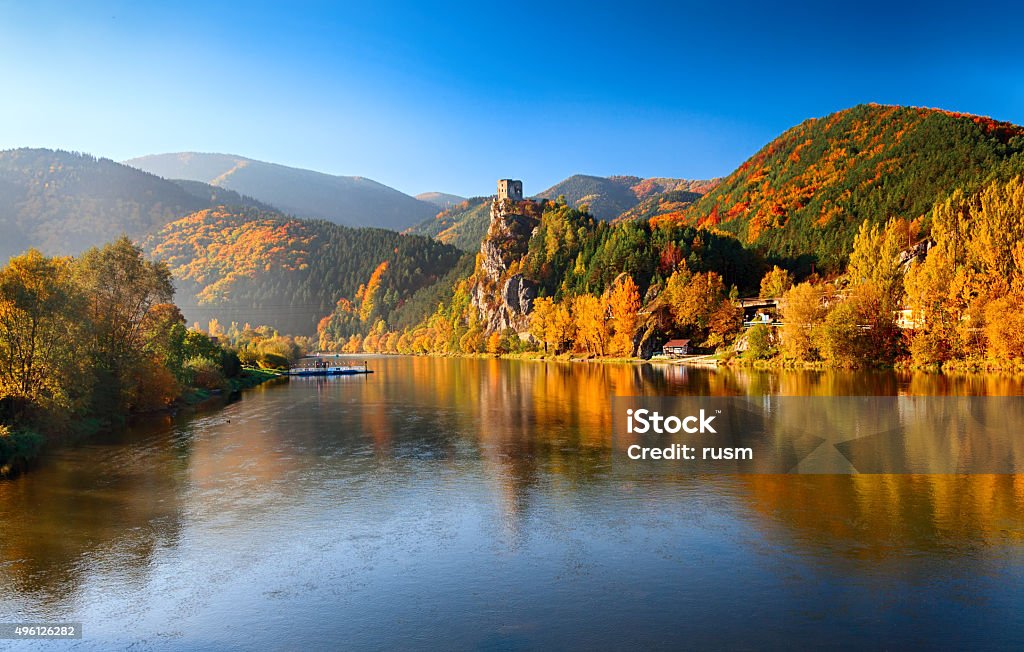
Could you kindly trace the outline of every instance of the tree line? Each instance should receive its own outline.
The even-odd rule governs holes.
[[[172,303],[174,288],[167,264],[151,261],[126,236],[110,244],[89,250],[77,257],[48,257],[33,249],[12,258],[0,272],[0,474],[36,455],[47,437],[82,434],[122,420],[127,414],[167,408],[189,388],[223,389],[227,380],[241,374],[240,356],[205,333],[187,329],[181,311]]]
[[[532,302],[528,332],[487,332],[472,297],[476,272],[460,278],[447,293],[434,292],[438,307],[421,322],[396,326],[381,318],[366,322],[353,318],[353,332],[339,339],[324,321],[319,346],[336,350],[428,354],[544,352],[550,354],[626,357],[635,355],[648,337],[659,343],[671,337],[690,337],[695,345],[737,361],[853,367],[880,366],[1016,368],[1024,356],[1024,177],[992,182],[971,196],[958,190],[920,219],[864,220],[854,236],[845,267],[839,273],[798,275],[800,271],[772,265],[725,233],[661,223],[635,222],[607,224],[561,202],[550,202],[529,239],[526,254],[512,263],[506,274],[520,274],[536,284],[539,296]],[[774,319],[745,328],[739,296],[756,292],[763,298],[781,299]],[[359,315],[359,306],[349,305],[348,314]]]

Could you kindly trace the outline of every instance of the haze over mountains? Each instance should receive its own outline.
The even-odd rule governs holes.
[[[76,254],[89,247],[112,240],[123,234],[140,237],[181,216],[218,204],[263,207],[260,203],[229,190],[196,183],[179,184],[109,160],[72,152],[24,148],[0,152],[0,261],[35,246],[48,254]]]
[[[416,195],[416,199],[430,203],[442,209],[446,209],[456,205],[466,200],[466,198],[456,195],[440,192],[427,192]]]
[[[370,179],[352,176],[340,176],[264,162],[235,155],[183,152],[144,156],[126,161],[128,165],[168,179],[183,179],[202,182],[248,195],[297,217],[326,220],[348,226],[372,226],[397,230],[402,230],[436,213],[439,208],[435,204],[417,199]]]
[[[90,155],[27,148],[0,152],[0,257],[4,259],[34,246],[49,254],[75,254],[125,234],[147,245],[147,251],[170,257],[182,288],[184,304],[214,315],[218,305],[230,306],[239,319],[282,311],[302,315],[280,322],[308,332],[316,316],[368,280],[368,273],[385,261],[391,266],[384,279],[392,293],[374,305],[397,311],[416,292],[453,273],[464,252],[477,253],[489,227],[490,195],[467,199],[442,193],[425,193],[419,200],[367,179],[334,176],[230,156],[181,154],[151,156],[131,161],[155,173]],[[701,181],[665,178],[573,176],[534,196],[553,199],[563,195],[572,207],[586,205],[607,229],[624,222],[685,225],[733,234],[741,245],[800,274],[842,271],[856,230],[865,220],[881,224],[893,216],[916,221],[925,235],[932,206],[959,191],[971,194],[992,180],[1007,180],[1024,173],[1024,128],[1008,123],[932,109],[863,105],[800,123],[766,145],[726,178]],[[334,225],[292,219],[312,215],[316,205],[339,221],[346,210],[354,223],[405,229],[405,235],[370,229],[350,233]],[[330,270],[349,269],[347,259],[359,259],[340,281]],[[423,295],[426,306],[445,293],[443,288]],[[402,256],[383,255],[397,250],[413,252]]]

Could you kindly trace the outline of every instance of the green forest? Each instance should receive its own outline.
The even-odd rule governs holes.
[[[153,258],[167,262],[177,282],[181,308],[191,319],[204,323],[214,317],[220,321],[271,325],[281,331],[301,335],[315,333],[318,321],[335,307],[339,299],[352,300],[378,267],[386,264],[377,281],[379,292],[372,315],[381,317],[398,308],[415,291],[433,284],[450,271],[464,254],[461,250],[425,237],[403,235],[383,229],[346,227],[324,221],[288,218],[277,211],[221,208],[200,211],[171,223],[144,241],[144,248]]]

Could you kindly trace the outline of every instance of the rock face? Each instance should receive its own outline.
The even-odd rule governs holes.
[[[657,330],[653,324],[637,331],[633,339],[633,355],[644,360],[649,360],[654,354],[658,344]]]
[[[530,237],[539,222],[540,208],[533,201],[515,201],[508,199],[495,199],[491,206],[489,231],[481,246],[481,258],[472,292],[472,304],[478,309],[486,332],[501,332],[509,328],[521,334],[528,331],[529,316],[536,293],[536,284],[510,269],[525,255]]]

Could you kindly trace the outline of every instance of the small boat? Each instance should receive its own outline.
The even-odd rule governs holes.
[[[339,361],[321,359],[321,355],[312,356],[302,359],[288,370],[288,376],[324,376],[364,374],[373,373],[365,361],[361,365],[355,364],[344,364]]]

